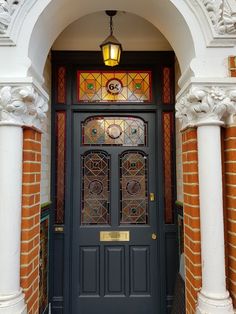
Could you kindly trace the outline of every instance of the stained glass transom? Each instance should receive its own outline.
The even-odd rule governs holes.
[[[56,197],[55,222],[58,224],[63,224],[64,222],[64,214],[65,192],[65,162],[66,140],[66,113],[63,111],[58,111],[60,112],[56,112]]]
[[[81,224],[85,225],[88,224],[90,225],[95,224],[109,224],[110,218],[109,219],[110,214],[109,210],[110,206],[110,183],[109,185],[110,175],[109,173],[110,169],[110,159],[108,155],[104,152],[96,151],[91,151],[82,156],[82,167],[83,171],[82,180],[82,203],[81,220]]]
[[[147,130],[147,125],[142,119],[133,117],[90,117],[82,123],[82,145],[109,145],[132,146],[146,146]]]
[[[173,223],[173,189],[172,160],[173,149],[172,145],[173,133],[173,112],[163,112],[163,151],[164,157],[163,155],[164,167],[164,194],[165,216],[165,222],[168,223]]]
[[[125,71],[119,72],[103,71],[105,72],[87,71],[83,72],[79,71],[77,73],[78,89],[77,87],[78,93],[78,102],[152,102],[151,83],[151,71],[144,71],[131,72]]]
[[[141,152],[137,151],[128,151],[121,155],[120,162],[120,206],[121,204],[120,220],[121,224],[147,224],[148,218],[148,212],[147,171],[147,156]]]

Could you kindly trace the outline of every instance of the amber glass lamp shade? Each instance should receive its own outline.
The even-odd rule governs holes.
[[[120,61],[121,52],[122,50],[122,46],[116,38],[112,35],[109,35],[105,40],[100,46],[101,49],[103,54],[103,59],[106,66],[110,66],[112,67],[118,65]]]

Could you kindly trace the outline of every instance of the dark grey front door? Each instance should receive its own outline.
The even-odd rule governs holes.
[[[99,113],[95,114],[79,112],[73,112],[73,138],[72,145],[73,157],[73,196],[72,279],[72,310],[74,314],[93,314],[97,313],[112,314],[151,314],[158,313],[159,295],[157,229],[157,208],[155,200],[157,176],[156,164],[155,113],[133,113]]]

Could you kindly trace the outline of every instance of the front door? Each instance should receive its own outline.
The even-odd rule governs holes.
[[[72,158],[73,170],[73,219],[72,294],[72,313],[77,314],[97,314],[101,313],[112,314],[152,314],[157,313],[159,299],[158,278],[157,213],[158,209],[155,201],[157,176],[156,161],[155,113],[120,112],[116,113],[91,113],[74,111],[73,116]]]

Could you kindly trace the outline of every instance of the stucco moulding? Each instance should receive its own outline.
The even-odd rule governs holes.
[[[39,130],[42,130],[47,117],[48,105],[48,98],[46,94],[39,90],[32,84],[12,84],[14,85],[6,84],[0,84],[0,124],[14,124],[24,126],[28,126],[33,127]]]
[[[212,85],[190,84],[188,88],[180,95],[178,97],[176,108],[176,118],[180,120],[182,124],[182,130],[190,127],[194,127],[205,124],[206,125],[221,125],[234,123],[234,117],[236,113],[236,92],[235,81],[234,84],[223,85],[219,83],[219,84],[216,83]]]
[[[210,25],[210,33],[201,21],[202,29],[207,39],[207,46],[211,47],[234,46],[236,42],[236,4],[235,0],[199,0],[199,4],[202,8],[208,20],[208,24]]]
[[[0,46],[16,46],[17,38],[20,32],[25,17],[33,6],[38,0],[0,0]]]
[[[10,37],[9,33],[11,22],[12,22],[15,11],[20,7],[20,2],[22,1],[10,0],[0,0],[0,35],[1,43],[4,44],[14,44],[13,40]]]
[[[236,40],[236,7],[235,0],[184,0],[191,6],[198,19],[207,40],[207,46],[231,46],[235,44]],[[16,45],[18,35],[25,17],[36,2],[41,0],[0,0],[0,45]]]

